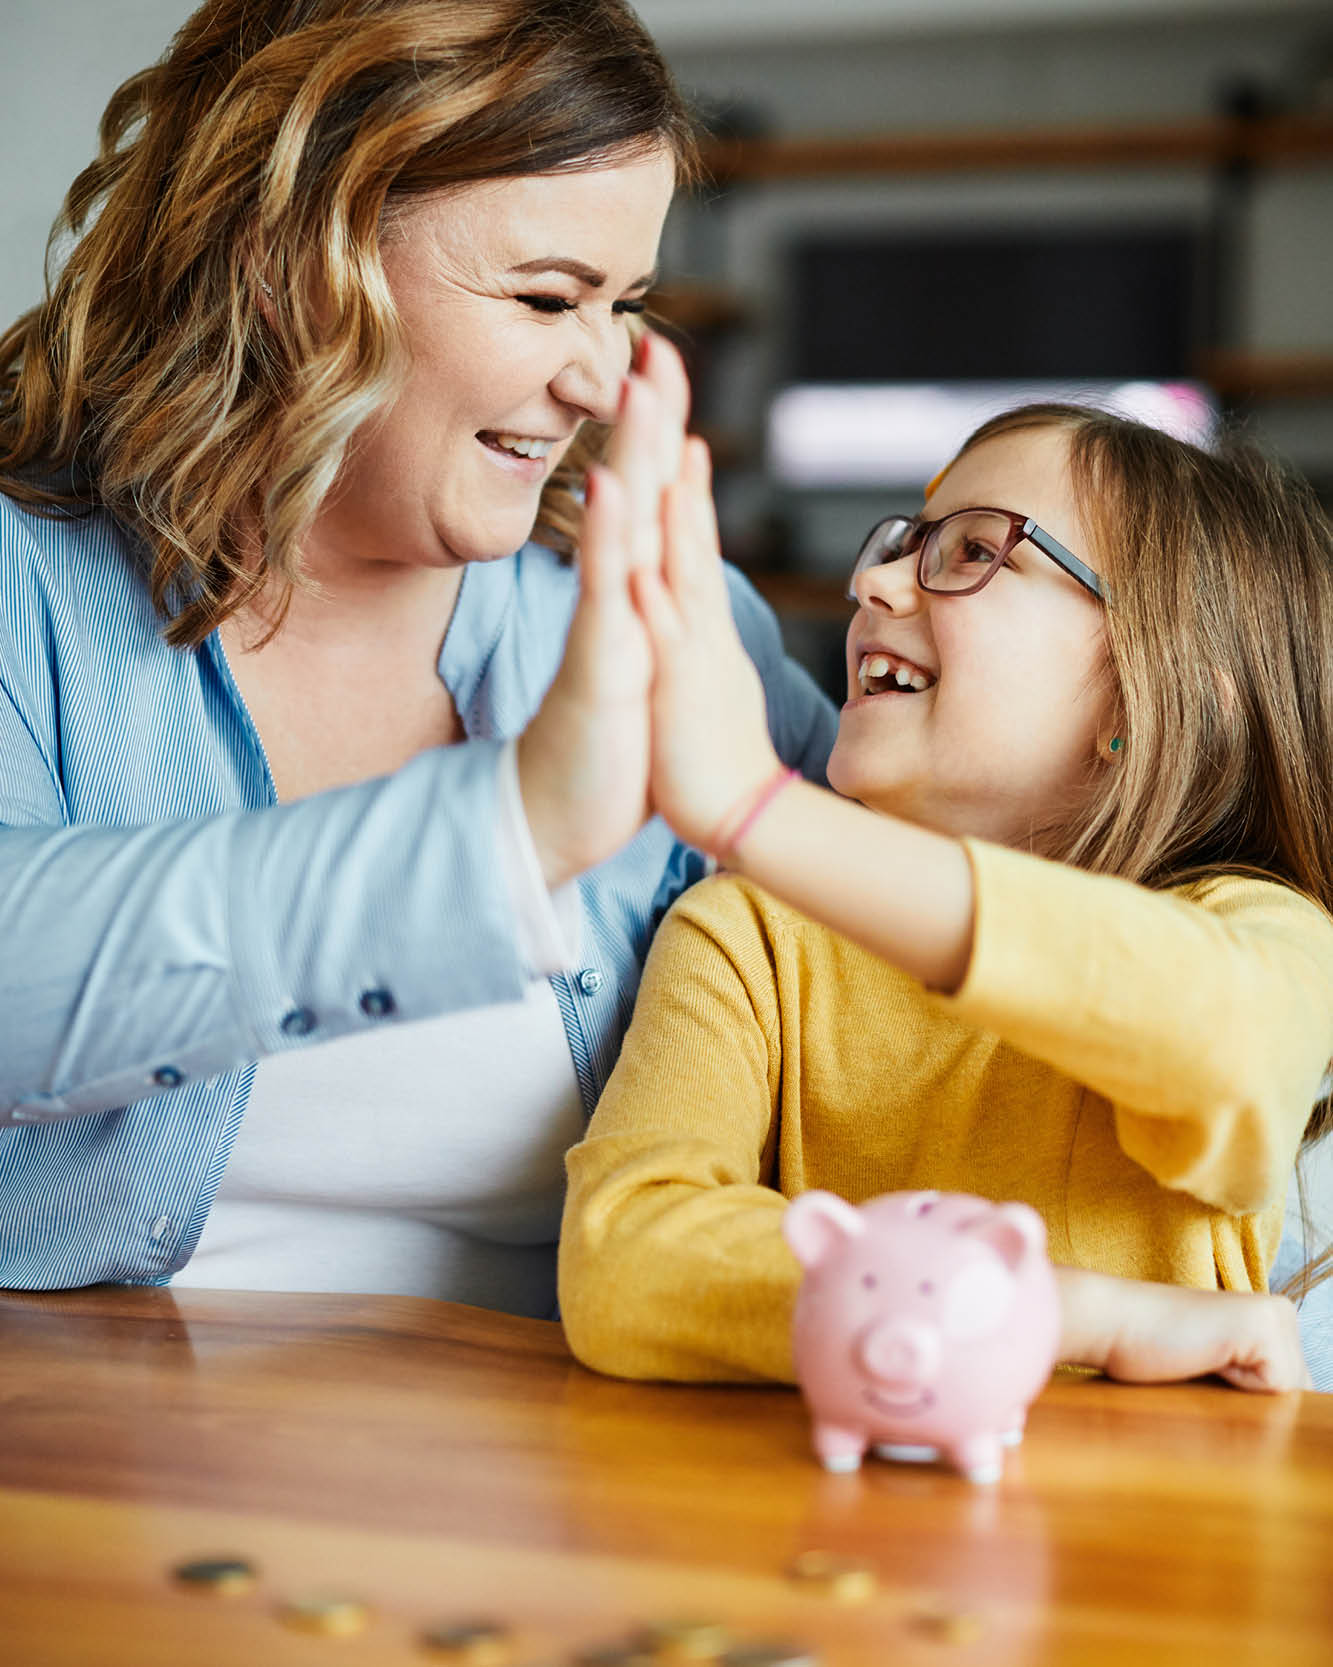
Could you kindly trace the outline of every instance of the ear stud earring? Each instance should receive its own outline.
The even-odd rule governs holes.
[[[1110,755],[1117,755],[1123,748],[1124,744],[1123,739],[1119,736],[1112,736],[1108,743],[1107,750]]]

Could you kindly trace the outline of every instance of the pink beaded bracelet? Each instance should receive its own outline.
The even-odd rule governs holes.
[[[801,774],[799,770],[783,766],[756,791],[746,795],[739,804],[728,811],[709,840],[706,849],[720,860],[724,861],[735,854],[745,836],[749,833],[759,818],[786,785]],[[739,821],[733,830],[732,825],[739,816]]]

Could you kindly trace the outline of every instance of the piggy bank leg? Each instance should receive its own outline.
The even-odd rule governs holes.
[[[975,1435],[945,1450],[945,1459],[971,1482],[986,1485],[998,1482],[1002,1473],[1003,1451],[1000,1438],[992,1433]]]
[[[999,1438],[1003,1446],[1014,1447],[1021,1445],[1025,1433],[1026,1411],[1020,1408],[1007,1423]]]
[[[816,1423],[813,1430],[812,1442],[816,1455],[825,1469],[835,1473],[848,1473],[858,1471],[867,1444],[862,1436],[832,1424]]]

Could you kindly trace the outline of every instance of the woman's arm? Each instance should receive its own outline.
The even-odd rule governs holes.
[[[366,991],[387,991],[400,1018],[520,997],[527,977],[515,944],[511,905],[494,854],[497,742],[425,753],[394,776],[263,811],[194,818],[136,829],[10,825],[0,830],[0,1107],[6,1121],[33,1122],[103,1111],[224,1071],[297,1042],[323,1040],[381,1022],[361,1006]],[[178,1074],[165,1082],[154,1080],[165,1067]]]

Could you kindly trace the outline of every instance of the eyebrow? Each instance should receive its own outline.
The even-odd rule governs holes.
[[[572,277],[592,289],[601,289],[607,281],[607,273],[574,259],[557,256],[546,256],[512,266],[509,270],[511,274],[532,274],[544,272],[558,272]],[[626,288],[631,289],[650,289],[657,281],[659,272],[655,269],[634,280]]]

